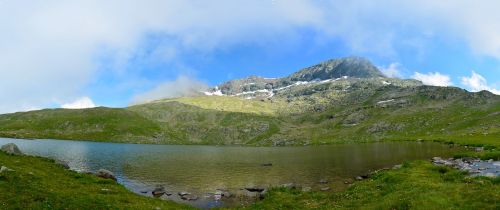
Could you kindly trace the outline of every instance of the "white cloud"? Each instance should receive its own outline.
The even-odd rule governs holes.
[[[169,98],[173,98],[185,96],[191,96],[200,95],[200,91],[205,91],[209,86],[200,81],[184,76],[179,76],[175,81],[169,81],[165,82],[158,85],[154,88],[150,90],[143,93],[138,94],[133,97],[131,104],[136,104],[148,102],[160,99]]]
[[[142,56],[148,61],[163,60],[182,63],[182,52],[195,52],[208,55],[215,50],[224,49],[234,45],[248,44],[271,48],[285,46],[304,35],[300,29],[311,30],[306,40],[340,39],[354,52],[368,52],[391,56],[395,54],[394,45],[402,45],[422,51],[429,36],[440,36],[444,41],[449,37],[467,42],[476,53],[500,58],[500,13],[496,12],[500,5],[500,1],[486,0],[479,3],[472,1],[443,1],[425,0],[403,1],[383,0],[374,2],[370,0],[342,1],[271,0],[251,1],[218,0],[212,1],[162,0],[113,0],[105,1],[91,0],[61,1],[55,0],[39,1],[5,0],[0,2],[0,100],[0,113],[22,110],[22,107],[43,107],[86,94],[83,89],[105,71],[111,70],[116,75],[129,75],[131,71],[141,71],[130,67],[130,62]],[[152,50],[146,46],[148,36],[164,37]],[[102,68],[100,61],[104,58],[113,62],[106,68]],[[420,35],[414,31],[423,31]],[[116,81],[125,83],[131,81]]]
[[[401,69],[401,65],[398,63],[392,63],[387,67],[379,67],[379,68],[385,76],[392,78],[400,78],[402,77],[400,67]]]
[[[217,1],[151,0],[138,1],[126,0],[99,1],[95,0],[67,1],[49,0],[47,1],[2,1],[0,5],[0,88],[0,113],[16,111],[31,106],[44,107],[82,95],[85,86],[94,81],[108,69],[114,72],[111,77],[118,75],[127,80],[133,80],[125,76],[138,69],[130,69],[130,62],[138,57],[147,61],[165,60],[169,62],[182,62],[177,56],[180,51],[191,51],[207,54],[216,49],[223,49],[235,44],[248,43],[264,46],[269,42],[281,42],[298,35],[297,29],[303,27],[314,27],[322,21],[323,10],[314,3],[299,0],[283,1],[243,1],[221,0]],[[147,46],[148,36],[163,37],[156,47]],[[99,62],[104,58],[112,62],[103,68]]]
[[[482,76],[473,71],[472,70],[472,75],[469,77],[461,77],[461,84],[465,86],[472,91],[477,92],[482,90],[486,90],[498,95],[500,95],[500,90],[497,89],[489,86],[486,79]]]
[[[415,72],[415,74],[411,77],[414,79],[422,81],[422,83],[426,85],[437,86],[449,86],[453,85],[448,75],[444,75],[438,72],[434,72],[434,73],[431,72],[426,74],[424,73]]]
[[[81,97],[72,102],[63,104],[62,103],[61,108],[70,109],[79,109],[92,108],[96,107],[96,106],[92,100],[88,97]]]

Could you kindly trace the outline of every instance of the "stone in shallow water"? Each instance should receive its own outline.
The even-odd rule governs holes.
[[[183,191],[184,192],[179,192],[178,195],[180,196],[184,196],[192,194],[191,193]]]
[[[323,179],[318,182],[321,184],[328,184],[328,181]]]
[[[435,165],[452,167],[460,170],[469,172],[473,176],[480,176],[495,177],[500,175],[500,165],[498,161],[489,161],[491,160],[486,161],[475,158],[466,157],[464,158],[454,159],[452,158],[445,160],[438,158],[433,158],[433,164]]]
[[[166,193],[165,189],[162,185],[158,185],[158,187],[157,185],[153,191],[152,190],[152,195],[156,197],[159,197]]]
[[[188,195],[181,196],[182,201],[183,200],[192,201],[198,200],[199,197],[195,195],[187,194]]]

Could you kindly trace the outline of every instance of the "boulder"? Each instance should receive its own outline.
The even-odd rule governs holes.
[[[159,197],[165,194],[166,192],[164,187],[160,185],[158,185],[158,187],[157,185],[153,191],[152,190],[152,195],[156,197]]]
[[[272,163],[264,163],[262,164],[260,165],[262,166],[272,166]]]
[[[328,187],[324,187],[319,190],[323,191],[328,191],[331,189]]]
[[[312,188],[310,187],[302,187],[302,192],[308,192],[312,190]]]
[[[8,144],[3,145],[1,148],[2,151],[8,154],[15,155],[23,155],[23,154],[19,149],[16,144],[12,143],[8,143]]]
[[[113,173],[111,171],[104,169],[99,169],[96,173],[95,175],[102,178],[115,180],[115,181],[117,180]]]

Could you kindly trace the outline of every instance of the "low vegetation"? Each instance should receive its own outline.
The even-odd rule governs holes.
[[[500,205],[500,178],[472,177],[468,176],[463,172],[443,166],[435,166],[427,161],[416,161],[403,164],[403,168],[381,172],[366,180],[355,183],[346,190],[337,193],[315,192],[303,192],[298,189],[292,190],[283,188],[271,190],[266,198],[247,209],[420,209],[424,210],[433,209],[498,209]]]
[[[291,145],[371,142],[376,141],[423,140],[438,141],[466,145],[500,147],[500,97],[487,92],[472,93],[456,88],[451,88],[420,86],[375,86],[381,81],[359,80],[354,79],[338,83],[296,87],[281,93],[270,99],[259,99],[247,100],[236,97],[223,96],[183,98],[164,100],[129,107],[124,109],[98,108],[79,110],[71,110],[57,109],[0,115],[0,136],[19,138],[46,138],[121,142],[134,143],[170,144],[252,145]],[[350,93],[341,90],[343,86],[351,86]],[[324,88],[317,92],[311,91],[319,88]]]
[[[112,180],[99,178],[93,175],[79,173],[67,170],[48,159],[38,157],[26,156],[15,156],[0,152],[0,165],[7,167],[14,171],[4,171],[0,172],[0,209],[191,209],[190,207],[172,202],[140,196],[129,191],[123,186],[118,184]]]

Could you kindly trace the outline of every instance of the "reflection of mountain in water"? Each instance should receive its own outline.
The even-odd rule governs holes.
[[[439,156],[445,157],[453,151],[446,146],[435,143],[400,142],[300,147],[232,147],[196,146],[120,144],[55,140],[28,140],[0,139],[0,144],[11,143],[17,144],[23,152],[32,155],[38,155],[68,161],[73,170],[82,171],[95,171],[101,168],[105,168],[115,173],[120,182],[133,191],[138,193],[143,190],[150,190],[156,184],[164,185],[169,192],[188,191],[199,195],[219,189],[236,190],[248,186],[274,186],[287,183],[294,183],[304,186],[318,187],[318,181],[324,179],[328,180],[339,189],[346,186],[342,183],[346,179],[366,173],[371,170],[398,164],[406,160],[423,159]],[[272,163],[272,166],[262,166],[263,163]]]

